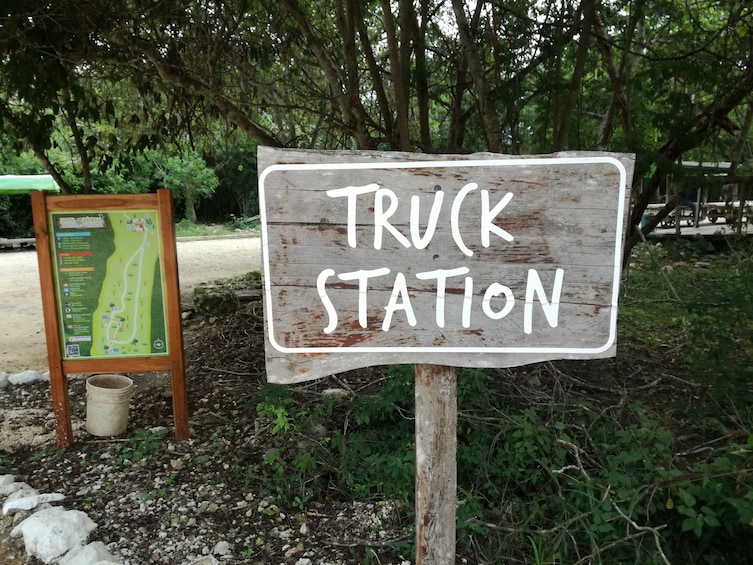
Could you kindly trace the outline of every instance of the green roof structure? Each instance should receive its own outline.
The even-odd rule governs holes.
[[[60,192],[59,187],[50,175],[40,174],[42,175],[0,175],[0,195],[28,193],[32,191],[37,191]]]

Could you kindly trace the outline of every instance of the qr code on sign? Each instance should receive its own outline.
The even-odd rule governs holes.
[[[79,357],[80,355],[80,346],[78,345],[66,345],[66,357]]]

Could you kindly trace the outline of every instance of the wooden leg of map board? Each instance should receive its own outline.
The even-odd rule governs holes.
[[[163,261],[165,269],[166,301],[166,313],[169,330],[169,341],[171,378],[175,431],[177,440],[182,441],[187,440],[189,436],[188,416],[182,323],[179,288],[177,252],[173,220],[173,213],[171,195],[169,190],[157,190],[157,196],[162,222]]]
[[[57,441],[59,448],[66,448],[71,446],[73,442],[73,435],[71,422],[69,396],[67,377],[60,371],[54,371],[50,367],[50,373],[51,393],[56,424]]]
[[[62,361],[61,342],[58,330],[58,317],[56,307],[54,280],[52,269],[50,242],[50,232],[48,222],[46,198],[45,194],[40,191],[31,192],[31,197],[40,283],[50,376],[51,393],[56,424],[58,447],[65,448],[71,446],[73,441],[69,402],[69,395],[67,378],[63,370]]]
[[[178,371],[174,367],[171,372],[174,420],[176,439],[183,442],[189,438],[187,399],[184,368],[182,366]]]
[[[415,369],[416,457],[416,543],[417,565],[448,565],[455,564],[457,467],[456,462],[457,430],[457,379],[455,367],[418,364]]]

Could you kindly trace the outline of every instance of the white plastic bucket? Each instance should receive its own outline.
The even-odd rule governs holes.
[[[125,432],[128,424],[130,402],[133,392],[133,382],[130,378],[116,374],[103,374],[89,377],[86,383],[86,430],[91,434],[97,436],[112,436],[119,435]]]

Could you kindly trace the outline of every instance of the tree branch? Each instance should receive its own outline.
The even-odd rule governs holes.
[[[113,45],[142,56],[147,59],[160,79],[166,83],[184,90],[192,91],[202,96],[227,117],[229,121],[233,123],[248,135],[262,144],[274,147],[280,147],[284,145],[263,128],[254,122],[223,94],[206,83],[190,75],[185,69],[179,68],[165,60],[154,45],[129,34],[126,30],[122,29],[118,31],[103,32],[102,37]],[[136,59],[130,63],[137,68],[142,66],[140,60]]]

